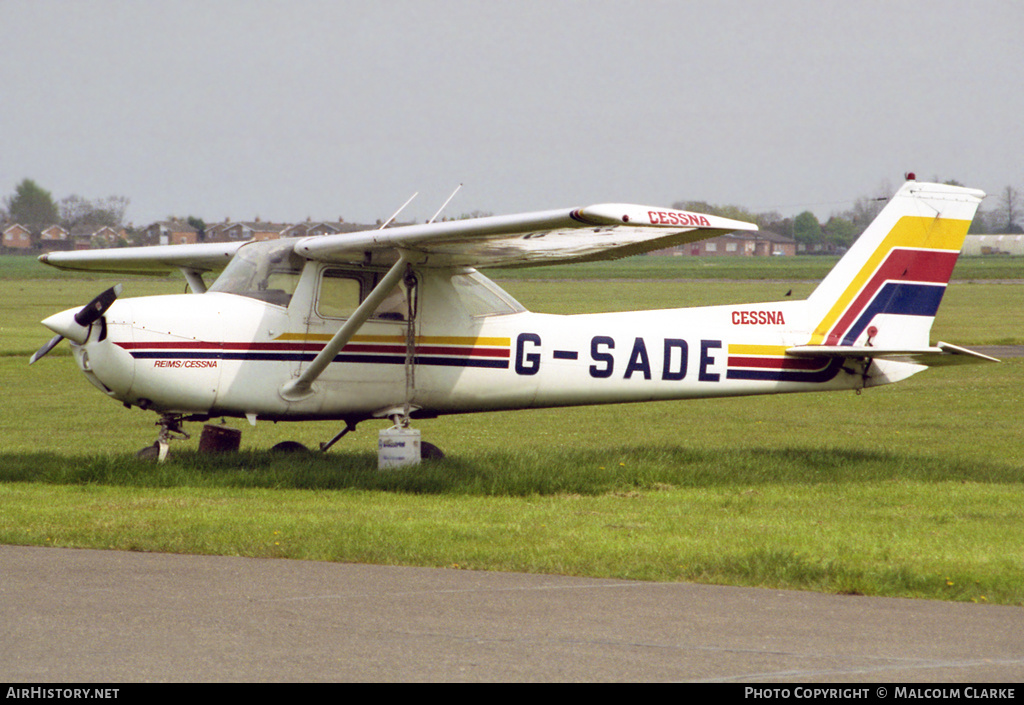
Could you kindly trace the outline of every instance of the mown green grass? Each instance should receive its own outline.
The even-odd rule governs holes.
[[[206,487],[204,482],[151,489],[96,483],[50,487],[35,483],[6,483],[0,486],[4,507],[0,538],[5,543],[452,567],[657,580],[678,580],[863,594],[954,599],[1021,604],[1020,493],[1004,485],[951,480],[886,480],[796,483],[777,478],[748,484],[728,479],[682,487],[660,485],[587,494],[566,493],[511,495],[466,494],[457,468],[444,482],[458,491],[409,492],[392,487],[312,489]],[[402,486],[401,478],[380,483]]]
[[[49,337],[37,320],[89,298],[111,281],[23,279],[0,283],[0,383],[6,395],[0,409],[0,542],[541,572],[656,580],[681,580],[853,593],[1024,604],[1024,442],[1024,361],[930,370],[901,384],[865,392],[690,401],[447,417],[418,424],[426,439],[444,448],[449,457],[411,470],[376,472],[376,433],[381,425],[363,424],[327,455],[280,457],[265,449],[291,437],[313,446],[340,430],[331,423],[234,425],[243,429],[243,449],[237,454],[206,456],[194,453],[195,440],[174,445],[173,461],[159,466],[136,461],[131,454],[155,437],[154,414],[122,408],[89,386],[63,347],[30,368],[26,357]],[[803,297],[814,285],[806,282],[545,282],[512,280],[504,284],[532,310],[573,312],[779,299],[790,288]],[[1022,339],[1021,284],[974,283],[951,286],[933,335],[956,343],[981,344]],[[183,290],[181,281],[128,280],[125,296]]]

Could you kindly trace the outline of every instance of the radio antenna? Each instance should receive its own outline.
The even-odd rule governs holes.
[[[406,207],[410,203],[418,196],[418,192],[415,192],[388,220],[377,229],[382,230],[384,229],[393,222],[396,218]]]
[[[460,183],[453,192],[444,203],[441,207],[427,223],[433,223],[445,208],[458,192],[464,184]]]

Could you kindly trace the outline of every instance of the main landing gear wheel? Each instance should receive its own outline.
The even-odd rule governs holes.
[[[276,453],[308,453],[309,449],[301,443],[294,441],[286,441],[277,444],[271,448],[271,452]]]
[[[155,462],[165,459],[167,455],[167,444],[162,444],[158,441],[153,444],[143,448],[136,453],[136,458],[144,461]]]
[[[421,442],[421,459],[426,460],[440,460],[445,457],[443,452],[435,445],[428,442]]]

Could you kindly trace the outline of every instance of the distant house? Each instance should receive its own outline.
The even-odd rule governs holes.
[[[120,243],[126,239],[127,233],[123,228],[119,230],[109,226],[103,226],[99,228],[94,229],[89,238],[89,246],[93,248],[103,248],[116,247]]]
[[[2,242],[4,247],[12,249],[25,250],[31,249],[33,246],[31,230],[21,224],[15,223],[3,230]]]
[[[762,230],[760,231],[739,231],[658,251],[651,254],[703,256],[792,256],[796,254],[796,240],[770,231]]]
[[[281,237],[304,237],[335,234],[346,232],[353,232],[365,230],[370,226],[340,221],[324,221],[316,222],[308,221],[288,226],[281,232]]]
[[[205,225],[203,236],[203,242],[222,242],[227,240],[223,235],[223,230],[230,225],[230,219],[226,219],[219,223],[209,223]]]
[[[846,251],[847,247],[831,242],[817,242],[813,243],[799,243],[797,246],[797,252],[800,254],[826,255],[840,255]]]
[[[73,240],[68,230],[59,225],[51,225],[40,232],[40,243],[43,249],[48,251],[73,249]]]
[[[98,226],[94,224],[76,224],[71,227],[69,238],[75,250],[84,250],[98,248],[115,247],[128,236],[123,228],[119,230],[108,226]]]
[[[3,231],[3,243],[5,247],[24,250],[38,246],[47,251],[69,250],[74,249],[78,250],[102,247],[115,247],[128,237],[124,228],[117,229],[107,226],[80,224],[73,226],[69,230],[59,225],[52,225],[43,229],[34,240],[29,229],[19,224],[14,224]]]
[[[283,231],[288,225],[264,222],[257,219],[253,221],[232,222],[221,229],[220,236],[225,241],[242,241],[278,239]]]
[[[198,242],[198,231],[186,222],[178,220],[168,220],[153,223],[144,230],[147,240],[156,244],[164,245],[175,244],[194,244]]]
[[[342,221],[315,221],[309,220],[296,224],[288,224],[267,222],[257,219],[250,221],[232,221],[227,218],[221,222],[207,224],[204,229],[202,241],[207,243],[222,242],[240,242],[276,239],[284,237],[305,237],[368,230],[370,226]],[[182,244],[199,242],[199,232],[186,222],[178,220],[168,220],[150,224],[144,231],[146,241],[155,244]]]

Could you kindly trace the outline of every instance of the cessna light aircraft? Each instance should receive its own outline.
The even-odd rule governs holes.
[[[684,211],[620,204],[404,226],[354,233],[246,243],[181,245],[49,253],[39,259],[61,269],[140,274],[183,273],[193,294],[118,299],[119,285],[80,309],[69,309],[42,322],[57,335],[32,358],[33,363],[66,337],[79,367],[92,384],[125,406],[158,412],[160,432],[151,452],[163,459],[172,437],[185,436],[182,423],[222,416],[280,421],[331,419],[346,426],[323,450],[362,420],[391,418],[395,428],[407,427],[412,419],[467,412],[744,395],[860,389],[900,381],[932,365],[995,359],[947,343],[929,344],[930,328],[983,191],[913,180],[912,174],[875,220],[807,300],[618,313],[559,315],[531,313],[475,269],[611,259],[757,227],[748,223]],[[208,289],[201,274],[223,270]]]

